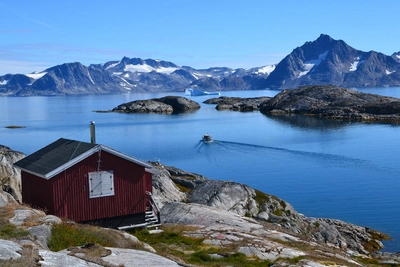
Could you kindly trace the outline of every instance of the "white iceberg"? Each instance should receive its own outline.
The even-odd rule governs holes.
[[[203,91],[198,89],[194,89],[188,88],[190,89],[185,89],[185,95],[194,96],[211,95],[220,95],[220,93],[218,92],[211,92]]]

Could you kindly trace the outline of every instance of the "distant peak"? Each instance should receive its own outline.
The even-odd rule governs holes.
[[[325,34],[321,34],[318,38],[317,40],[325,40],[323,41],[327,40],[329,41],[333,40],[329,35]]]

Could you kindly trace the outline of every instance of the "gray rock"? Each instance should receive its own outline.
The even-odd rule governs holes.
[[[0,180],[2,184],[2,189],[6,192],[10,193],[14,198],[16,200],[20,203],[22,203],[21,183],[21,179],[20,170],[14,167],[13,164],[26,156],[23,153],[12,150],[8,147],[0,145]],[[1,204],[1,199],[0,202]]]
[[[202,204],[228,211],[231,211],[243,216],[247,214],[254,216],[258,213],[258,208],[256,202],[254,201],[255,193],[254,189],[242,184],[227,181],[209,180],[197,186],[197,188],[190,195],[188,199],[189,202]]]
[[[35,241],[36,239],[36,243],[43,249],[49,250],[48,243],[49,240],[51,236],[51,227],[50,225],[42,224],[41,225],[30,227],[28,231],[34,238]]]
[[[43,259],[39,261],[39,264],[41,264],[41,266],[47,266],[52,267],[50,266],[59,267],[72,267],[70,266],[79,267],[101,267],[101,265],[95,264],[78,258],[61,253],[53,252],[46,250],[41,250],[40,249],[39,254],[41,257]]]
[[[266,212],[259,212],[261,213],[257,214],[256,218],[260,220],[268,221],[269,219],[269,214]]]
[[[0,190],[0,208],[3,207],[7,206],[9,204],[17,204],[17,202],[13,196],[6,192],[5,193],[1,187]]]
[[[24,208],[14,209],[14,214],[15,216],[8,220],[13,224],[19,226],[23,226],[25,222],[29,220],[31,222],[38,222],[47,215],[42,211],[37,210],[33,209]]]
[[[59,217],[52,215],[46,215],[41,221],[41,223],[49,225],[61,224],[62,222],[62,221]]]
[[[181,202],[172,202],[165,204],[161,211],[162,224],[178,224],[199,225],[216,228],[223,227],[226,229],[235,229],[236,231],[246,233],[256,229],[264,228],[254,220],[250,218],[244,217],[234,213],[198,204],[190,203],[186,204]]]
[[[17,252],[23,251],[22,250],[22,247],[16,243],[11,241],[0,239],[0,259],[2,260],[17,259],[21,257],[21,254]]]
[[[177,263],[166,258],[153,253],[139,250],[126,249],[112,248],[106,248],[112,251],[111,255],[101,258],[105,261],[114,265],[118,266],[122,265],[126,267],[140,267],[144,266],[153,267],[177,267],[182,266]]]
[[[168,171],[163,166],[159,164],[155,164],[153,168],[153,194],[157,204],[159,208],[163,208],[164,203],[168,202],[172,202],[181,201],[186,198],[186,194],[180,191],[178,187],[174,183],[171,179]]]

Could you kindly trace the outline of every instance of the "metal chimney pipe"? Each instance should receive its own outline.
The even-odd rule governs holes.
[[[95,123],[94,121],[90,121],[90,134],[91,142],[92,144],[96,144],[95,129]]]

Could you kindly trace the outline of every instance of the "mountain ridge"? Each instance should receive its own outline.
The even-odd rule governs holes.
[[[162,60],[134,58],[124,57],[120,60],[85,66],[79,62],[65,63],[51,67],[39,73],[23,74],[7,74],[0,77],[0,96],[66,95],[93,94],[115,94],[131,92],[182,92],[187,88],[196,88],[209,91],[274,89],[292,89],[305,85],[325,85],[330,84],[343,87],[367,87],[400,86],[400,52],[396,52],[389,56],[382,53],[373,51],[365,52],[354,48],[348,45],[342,40],[336,40],[326,34],[322,34],[315,40],[306,42],[301,46],[297,47],[277,64],[251,68],[251,69],[220,67],[213,67],[206,69],[196,69],[189,66],[179,66],[171,62]]]

